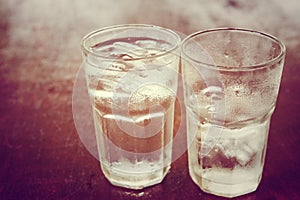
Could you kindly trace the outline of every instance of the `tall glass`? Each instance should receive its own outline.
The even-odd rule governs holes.
[[[172,144],[174,113],[174,104],[176,97],[178,70],[179,63],[178,50],[180,43],[180,37],[174,32],[164,28],[148,25],[120,25],[95,31],[85,36],[82,41],[83,63],[89,95],[91,100],[100,162],[102,171],[107,179],[114,185],[135,189],[139,189],[156,184],[161,182],[170,168]]]
[[[274,111],[280,84],[285,55],[285,47],[283,43],[273,36],[255,31],[231,28],[222,28],[194,33],[186,38],[182,44],[182,68],[185,96],[185,101],[187,116],[187,128],[189,147],[188,151],[189,167],[189,172],[192,179],[203,191],[224,197],[233,197],[249,193],[256,190],[261,180],[265,157],[271,115]]]

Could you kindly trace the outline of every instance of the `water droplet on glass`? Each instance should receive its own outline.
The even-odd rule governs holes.
[[[190,104],[192,107],[197,107],[197,99],[195,95],[191,95],[189,98]]]
[[[243,85],[234,85],[236,86],[232,86],[234,87],[232,88],[234,93],[237,97],[241,97],[245,92],[245,89]]]
[[[151,167],[155,167],[155,164],[152,162],[150,162],[149,165]]]
[[[207,113],[215,113],[216,111],[216,107],[213,105],[209,105],[205,107],[207,108],[205,109],[209,112]]]
[[[207,96],[205,97],[209,97],[213,100],[221,100],[223,98],[224,94],[223,90],[222,89],[222,88],[215,86],[210,86],[206,88],[201,91],[201,94]]]
[[[240,96],[242,95],[241,92],[242,91],[236,90],[235,91],[235,95],[239,97]]]

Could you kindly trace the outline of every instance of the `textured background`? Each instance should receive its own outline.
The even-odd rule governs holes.
[[[300,26],[300,0],[254,0],[250,1],[226,0],[213,1],[209,0],[154,0],[150,1],[130,0],[83,0],[0,0],[0,169],[0,199],[197,199],[220,199],[202,192],[190,180],[186,166],[186,154],[173,164],[171,171],[162,184],[136,192],[113,187],[107,182],[100,171],[98,162],[83,146],[76,132],[72,116],[72,90],[77,71],[81,63],[80,40],[87,32],[106,26],[127,23],[143,23],[159,25],[186,34],[209,28],[228,26],[249,28],[267,32],[276,36],[283,40],[287,46],[287,57],[277,107],[272,120],[265,170],[262,182],[257,192],[242,197],[239,199],[300,199],[299,168],[300,119],[299,104]]]

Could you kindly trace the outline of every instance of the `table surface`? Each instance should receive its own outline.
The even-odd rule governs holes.
[[[78,135],[72,115],[72,98],[73,86],[81,63],[80,40],[88,32],[106,26],[128,23],[142,23],[158,25],[173,29],[184,34],[189,34],[198,30],[226,26],[250,28],[270,33],[282,39],[287,47],[287,56],[276,109],[272,119],[265,166],[262,181],[256,192],[237,198],[242,199],[300,199],[299,151],[300,137],[299,113],[300,77],[297,70],[300,64],[300,2],[296,0],[239,1],[235,0],[205,1],[155,0],[151,1],[125,0],[116,0],[112,1],[98,0],[83,1],[77,0],[30,0],[26,1],[14,0],[0,0],[0,160],[0,199],[223,199],[203,192],[191,181],[188,174],[186,152],[172,164],[172,168],[161,184],[138,191],[123,189],[111,186],[100,171],[99,162],[88,151]]]

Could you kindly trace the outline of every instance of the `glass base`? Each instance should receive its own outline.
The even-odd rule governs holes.
[[[126,188],[131,189],[141,189],[157,184],[161,183],[164,178],[168,172],[170,168],[170,166],[165,167],[161,169],[145,172],[138,172],[138,171],[134,173],[117,169],[113,169],[113,168],[110,169],[104,165],[100,164],[103,172],[105,176],[111,184],[117,186]]]
[[[219,174],[220,173],[211,176],[217,177],[219,178],[209,179],[198,176],[192,172],[190,170],[190,175],[192,179],[199,187],[202,191],[219,196],[230,198],[231,198],[247,194],[255,191],[257,188],[260,182],[261,176],[257,177],[257,179],[255,180],[246,180],[245,178],[243,182],[243,175],[238,178],[231,175]],[[239,181],[236,180],[239,179]]]

